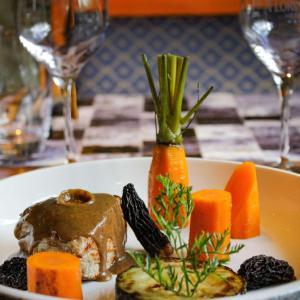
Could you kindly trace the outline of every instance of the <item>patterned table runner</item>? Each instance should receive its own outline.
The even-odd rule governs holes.
[[[249,160],[264,164],[270,164],[278,159],[278,150],[280,126],[279,117],[279,105],[276,101],[276,96],[268,95],[249,95],[236,96],[226,93],[213,93],[207,102],[203,104],[194,121],[184,134],[186,151],[188,156],[239,161]],[[98,95],[91,99],[79,99],[79,113],[80,117],[75,126],[75,133],[80,154],[80,160],[86,160],[119,157],[149,156],[155,140],[154,114],[152,100],[141,95]],[[62,114],[62,107],[58,105],[54,110],[51,134],[44,153],[37,158],[27,162],[27,165],[42,165],[62,163],[64,156],[63,127],[64,121]],[[300,160],[300,102],[296,95],[292,100],[291,141],[291,158]],[[185,110],[193,105],[195,99],[185,98],[182,106]]]

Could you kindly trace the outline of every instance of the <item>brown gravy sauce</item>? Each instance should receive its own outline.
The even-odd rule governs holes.
[[[91,237],[95,242],[97,246],[100,258],[100,275],[98,280],[102,281],[110,279],[112,273],[118,272],[126,266],[130,260],[125,254],[126,230],[126,225],[124,220],[119,198],[108,194],[101,193],[99,194],[89,194],[93,196],[89,198],[85,193],[82,200],[70,197],[65,202],[61,200],[61,195],[57,198],[52,198],[36,204],[28,208],[21,214],[21,218],[15,229],[15,237],[19,239],[20,249],[31,255],[35,248],[40,241],[46,238],[60,241],[62,244],[82,237]],[[115,262],[109,271],[106,267],[107,257],[107,244],[110,239],[114,244],[115,258]],[[24,234],[24,222],[26,222],[26,226],[31,229]],[[82,192],[84,190],[76,190]]]
[[[111,273],[117,275],[130,268],[131,267],[136,265],[132,257],[127,253],[126,253],[124,257],[117,261],[109,270]]]

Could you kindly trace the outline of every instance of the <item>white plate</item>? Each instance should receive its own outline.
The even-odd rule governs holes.
[[[63,190],[70,188],[82,188],[94,192],[104,192],[121,195],[123,186],[129,182],[133,183],[142,198],[146,200],[147,178],[150,161],[149,157],[129,159],[106,160],[74,164],[63,166],[43,169],[20,175],[0,181],[0,263],[17,250],[18,246],[13,234],[13,228],[20,212],[34,203],[59,193]],[[278,258],[286,259],[295,268],[297,278],[300,278],[300,240],[299,236],[300,224],[300,176],[286,172],[264,167],[258,167],[258,177],[261,201],[262,236],[244,241],[246,247],[238,254],[234,256],[229,266],[236,270],[242,261],[254,255],[261,254],[272,255]],[[237,163],[211,161],[196,159],[189,159],[190,182],[194,190],[206,188],[223,189],[225,184]],[[249,293],[241,296],[231,297],[229,299],[300,299],[300,280],[290,283]],[[114,280],[105,283],[91,282],[83,284],[84,299],[114,299]],[[0,293],[14,296],[20,299],[58,299],[20,291],[0,285]],[[138,244],[133,235],[129,233],[127,245],[132,248]]]

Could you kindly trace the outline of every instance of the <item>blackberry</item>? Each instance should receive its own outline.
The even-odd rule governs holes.
[[[27,290],[27,273],[26,258],[15,257],[13,258],[5,261],[0,267],[0,284],[14,288],[23,290]]]
[[[287,262],[283,260],[279,260],[273,257],[269,256],[262,255],[258,255],[250,258],[241,264],[238,274],[246,280],[247,284],[247,290],[253,290],[277,284],[289,282],[295,279],[295,274],[293,269]]]

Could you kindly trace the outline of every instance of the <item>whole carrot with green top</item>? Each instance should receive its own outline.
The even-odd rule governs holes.
[[[188,57],[184,57],[170,54],[162,54],[157,56],[157,63],[159,82],[158,81],[159,90],[156,89],[151,70],[146,55],[142,54],[142,59],[150,88],[154,105],[155,114],[156,136],[156,144],[153,149],[152,161],[149,173],[148,186],[148,205],[151,216],[155,220],[152,208],[158,211],[162,209],[167,212],[170,219],[174,217],[172,213],[172,207],[161,207],[157,204],[156,199],[162,187],[160,183],[157,179],[157,175],[168,175],[173,182],[182,184],[185,186],[189,186],[188,171],[185,150],[183,144],[183,133],[192,121],[200,106],[212,90],[212,86],[204,95],[202,95],[191,109],[183,116],[182,107],[184,92],[188,69]],[[186,215],[183,209],[179,217],[179,224],[181,224],[180,219]]]

